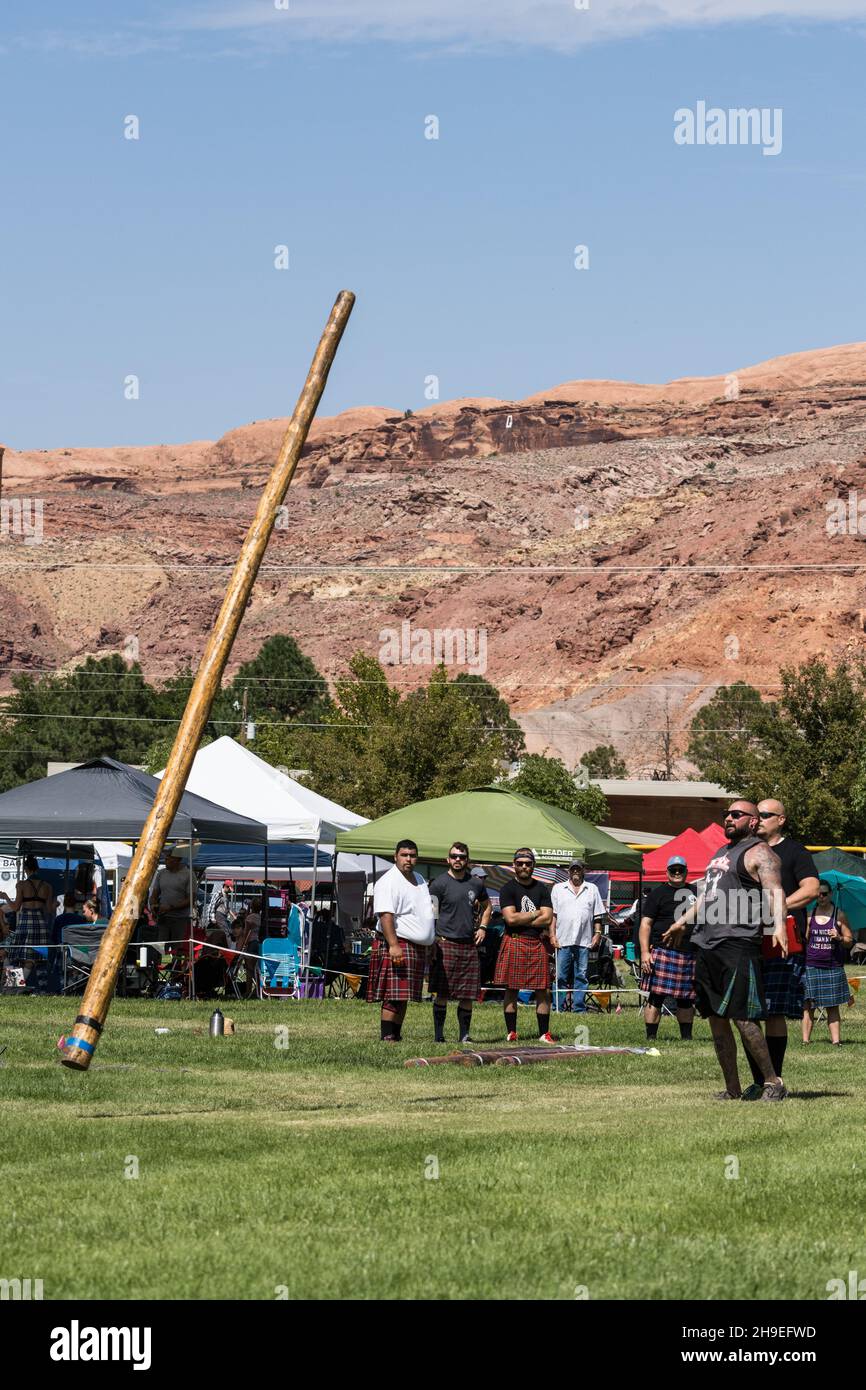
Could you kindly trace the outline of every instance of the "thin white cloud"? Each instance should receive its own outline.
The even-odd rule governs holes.
[[[176,8],[168,23],[185,31],[245,32],[260,42],[381,40],[482,45],[518,44],[569,50],[596,39],[625,37],[673,27],[699,27],[753,21],[823,22],[866,19],[866,0],[588,0],[588,8],[579,8],[574,0],[288,0],[288,9],[276,7],[275,0],[237,0],[223,5],[185,4]]]

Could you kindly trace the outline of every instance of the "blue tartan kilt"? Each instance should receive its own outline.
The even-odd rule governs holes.
[[[693,1004],[696,998],[695,983],[695,955],[662,947],[655,947],[651,954],[651,971],[649,979],[649,991],[654,994],[668,995]]]
[[[847,1005],[851,994],[851,990],[844,968],[837,963],[827,967],[806,966],[804,992],[807,1003],[816,1007],[834,1007]]]
[[[802,1017],[804,1005],[804,987],[805,966],[803,953],[799,953],[786,959],[763,960],[763,976],[768,1015],[784,1016],[791,1019],[798,1019]]]

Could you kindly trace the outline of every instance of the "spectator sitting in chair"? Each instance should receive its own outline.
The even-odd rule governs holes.
[[[85,899],[80,910],[87,924],[94,926],[99,926],[105,929],[109,923],[109,919],[100,915],[100,905],[98,900],[94,895]]]

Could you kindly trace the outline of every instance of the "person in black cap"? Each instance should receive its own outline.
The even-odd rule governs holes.
[[[500,907],[504,923],[504,936],[497,961],[494,984],[505,989],[504,1010],[507,1038],[509,1042],[517,1041],[517,996],[521,989],[535,991],[538,1037],[545,1043],[555,1042],[549,1031],[551,998],[550,981],[550,956],[543,938],[548,936],[553,920],[550,887],[534,878],[535,856],[531,849],[525,847],[515,851],[513,859],[514,878],[504,884],[500,894]]]
[[[695,886],[686,882],[687,864],[682,856],[675,855],[667,860],[667,881],[654,886],[645,898],[639,928],[642,986],[649,996],[644,1015],[647,1039],[653,1039],[657,1036],[663,1002],[667,995],[676,1000],[680,1037],[685,1040],[692,1039],[695,999],[695,952],[686,942],[680,948],[662,945],[662,937],[678,916],[696,901]]]

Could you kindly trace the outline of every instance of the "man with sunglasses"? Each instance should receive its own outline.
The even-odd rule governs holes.
[[[434,878],[429,887],[435,910],[437,903],[436,938],[432,952],[429,988],[436,998],[433,1006],[434,1036],[436,1043],[445,1042],[444,1030],[449,999],[456,1000],[459,1038],[461,1043],[471,1042],[470,1031],[473,1002],[478,996],[480,981],[479,949],[484,943],[492,908],[483,880],[468,871],[469,851],[466,843],[454,841],[449,851],[447,871]]]
[[[666,995],[676,999],[678,1025],[681,1038],[688,1041],[692,1038],[695,996],[695,953],[686,942],[679,950],[662,945],[663,935],[682,912],[696,901],[694,886],[686,882],[687,866],[684,857],[675,855],[667,860],[667,882],[655,885],[646,896],[642,910],[639,931],[642,985],[649,995],[644,1014],[647,1039],[652,1040],[657,1036],[663,1003]]]
[[[505,883],[500,893],[500,907],[504,923],[504,932],[496,966],[494,985],[505,988],[504,1011],[507,1041],[517,1041],[517,997],[521,989],[535,991],[537,1026],[540,1040],[549,1044],[554,1041],[549,1031],[551,998],[550,981],[550,959],[543,937],[549,933],[553,918],[550,887],[534,878],[535,856],[531,849],[525,847],[515,851],[513,859],[514,878]]]
[[[778,858],[756,834],[760,822],[756,804],[737,797],[723,819],[727,845],[719,849],[707,866],[704,889],[696,903],[681,913],[662,938],[663,946],[679,948],[687,927],[694,926],[690,940],[697,949],[695,977],[698,1011],[707,1018],[727,1089],[715,1096],[719,1100],[739,1100],[742,1096],[731,1020],[735,1023],[746,1051],[752,1054],[762,1076],[762,1101],[782,1101],[787,1093],[774,1067],[758,1021],[765,1016],[761,946],[766,902],[770,904],[774,926],[773,939],[785,956],[788,950],[784,895]]]
[[[819,877],[812,857],[806,848],[786,834],[787,818],[784,803],[775,799],[764,799],[758,805],[759,826],[757,833],[779,859],[787,912],[793,917],[799,946],[803,946],[806,934],[806,905],[816,898],[819,890]],[[767,1046],[777,1075],[782,1076],[787,1043],[787,1019],[802,1019],[804,1004],[805,955],[802,949],[783,957],[774,952],[772,957],[764,960],[763,971],[767,1006],[766,1033]],[[753,1083],[744,1093],[744,1099],[760,1099],[761,1078],[752,1062]]]

